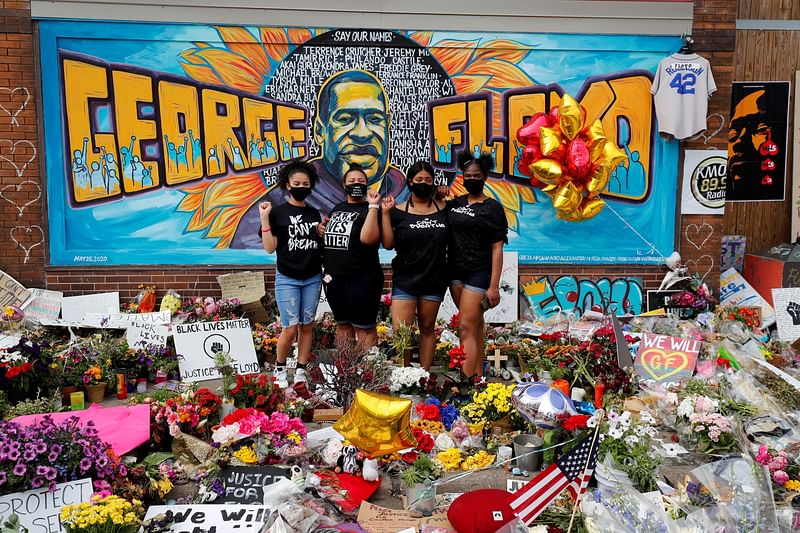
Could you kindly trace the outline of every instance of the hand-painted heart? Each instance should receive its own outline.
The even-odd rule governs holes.
[[[663,350],[655,348],[650,348],[640,355],[640,363],[646,372],[657,381],[662,381],[687,369],[689,365],[689,359],[686,353],[682,352],[674,352],[668,353]]]

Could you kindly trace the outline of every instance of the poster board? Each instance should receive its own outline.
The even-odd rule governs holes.
[[[684,159],[682,191],[681,214],[695,214],[724,215],[728,154],[723,150],[686,150]]]
[[[690,378],[694,371],[701,345],[700,341],[690,339],[644,333],[641,340],[634,365],[635,371],[642,380],[662,384],[678,383],[682,380]]]
[[[241,505],[229,504],[223,505],[201,504],[199,505],[157,505],[149,507],[145,515],[145,520],[152,518],[171,510],[174,514],[175,522],[165,531],[175,533],[198,532],[212,532],[221,533],[234,531],[238,533],[260,533],[270,515],[270,509],[262,505]]]
[[[15,279],[3,271],[0,271],[0,307],[12,305],[22,307],[32,296],[31,292]]]
[[[179,360],[179,367],[182,381],[192,382],[215,379],[220,377],[214,362],[215,354],[221,351],[230,354],[236,374],[248,374],[258,372],[260,368],[257,360],[249,319],[238,319],[225,321],[188,323],[175,325],[173,329],[174,340],[177,353],[182,356]]]
[[[64,297],[62,303],[62,308],[61,312],[63,321],[69,323],[79,323],[83,322],[87,314],[98,313],[112,313],[117,314],[120,312],[119,297],[119,292],[108,292],[78,296]]]
[[[772,295],[777,324],[778,332],[781,340],[789,342],[793,342],[800,337],[800,288],[783,288],[779,289],[772,289]]]
[[[66,505],[72,505],[90,501],[93,491],[92,480],[88,478],[80,480],[57,484],[55,491],[51,492],[45,487],[28,491],[0,496],[0,525],[14,512],[19,516],[21,526],[27,527],[30,532],[40,532],[56,533],[65,531],[61,524],[59,516],[61,508]]]
[[[58,319],[61,311],[63,296],[63,292],[34,288],[30,289],[32,298],[24,307],[25,316],[28,318],[39,319],[43,318]]]
[[[100,328],[119,329],[124,329],[136,324],[151,324],[166,325],[170,323],[171,319],[171,313],[169,309],[164,311],[145,313],[122,313],[118,312],[104,313],[86,313],[82,322],[87,325]]]
[[[238,298],[242,304],[259,301],[265,294],[264,272],[255,272],[247,271],[221,275],[216,278],[220,286],[223,298]]]
[[[255,467],[227,466],[220,471],[219,476],[225,488],[225,493],[219,502],[224,503],[251,504],[262,504],[264,500],[264,488],[269,486],[284,478],[290,478],[290,474],[288,469],[275,466],[259,466]]]

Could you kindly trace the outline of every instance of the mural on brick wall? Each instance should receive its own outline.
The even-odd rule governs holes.
[[[645,310],[642,279],[635,277],[604,278],[596,279],[582,278],[572,275],[562,276],[520,276],[520,308],[522,317],[529,315],[542,320],[556,316],[560,313],[581,315],[588,310],[600,312],[615,311],[618,315],[629,314],[639,314]]]
[[[241,264],[270,262],[259,242],[257,204],[262,199],[282,200],[284,192],[275,188],[277,169],[293,157],[312,160],[322,178],[308,202],[326,212],[343,197],[341,175],[351,161],[365,166],[372,188],[402,199],[406,194],[403,173],[416,159],[430,159],[442,184],[456,180],[455,155],[459,150],[490,153],[495,161],[487,191],[504,205],[511,229],[508,249],[519,253],[520,263],[658,263],[673,250],[678,145],[657,136],[650,89],[652,74],[661,58],[679,46],[678,39],[666,37],[457,33],[447,32],[102,23],[77,21],[40,23],[51,263],[61,265],[114,264]],[[522,152],[514,134],[527,117],[557,105],[565,92],[575,96],[630,158],[615,169],[602,195],[609,208],[583,223],[558,220],[549,197],[529,183],[516,167]]]

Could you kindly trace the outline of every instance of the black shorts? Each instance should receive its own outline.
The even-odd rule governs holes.
[[[384,275],[382,270],[377,270],[354,276],[332,276],[331,281],[324,284],[325,293],[337,324],[350,324],[360,329],[368,329],[376,326],[378,310],[383,290]]]

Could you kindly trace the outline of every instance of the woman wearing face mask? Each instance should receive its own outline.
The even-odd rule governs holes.
[[[420,334],[419,356],[422,368],[429,369],[432,363],[436,339],[434,331],[436,317],[446,289],[448,280],[446,275],[447,247],[449,235],[446,212],[440,202],[434,199],[433,169],[429,163],[420,160],[412,165],[407,174],[407,186],[411,192],[409,200],[396,206],[392,197],[383,200],[382,241],[385,249],[396,249],[396,256],[393,261],[392,318],[394,329],[402,324],[411,326],[416,316]],[[410,354],[405,354],[405,365],[410,364]]]
[[[449,264],[451,293],[460,313],[460,338],[467,356],[462,369],[465,375],[471,379],[482,374],[484,351],[484,327],[483,314],[488,308],[494,308],[500,302],[499,285],[503,262],[503,246],[507,239],[508,224],[502,204],[484,194],[484,187],[487,175],[493,164],[492,157],[485,153],[475,160],[469,151],[459,154],[458,165],[463,175],[463,184],[468,194],[456,198],[448,204],[448,222],[450,227]]]
[[[261,225],[260,231],[264,250],[268,253],[277,252],[277,268],[275,280],[275,292],[282,328],[277,347],[277,362],[274,376],[280,387],[288,387],[288,381],[285,363],[292,345],[296,340],[298,344],[298,364],[294,376],[294,383],[307,381],[306,366],[311,352],[312,330],[321,289],[321,252],[318,233],[321,220],[319,211],[306,205],[305,201],[317,179],[317,174],[313,167],[305,162],[295,161],[287,164],[279,171],[278,185],[288,191],[288,202],[273,207],[270,202],[262,202],[259,206]]]
[[[377,192],[368,189],[368,179],[360,165],[352,164],[342,178],[347,199],[333,207],[327,222],[321,226],[323,245],[324,286],[327,298],[337,324],[337,341],[354,340],[366,348],[377,345],[376,321],[384,279],[378,253],[380,242],[380,197]]]

